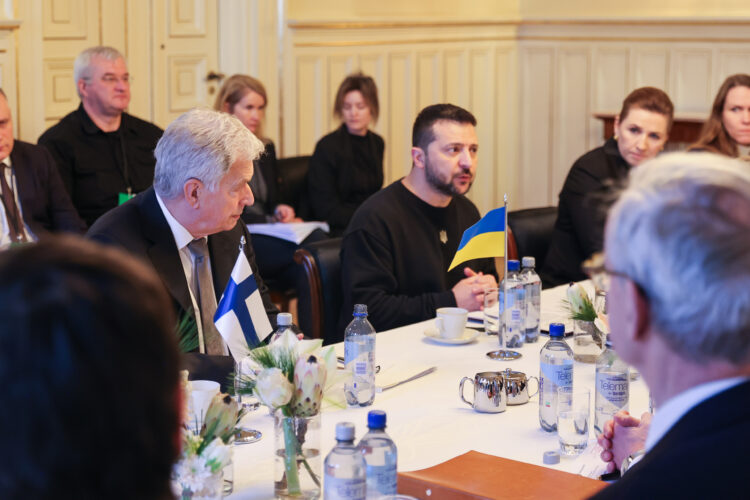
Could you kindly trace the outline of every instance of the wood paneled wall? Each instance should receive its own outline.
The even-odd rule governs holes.
[[[648,84],[662,88],[672,97],[678,115],[703,117],[707,114],[716,89],[728,74],[750,71],[750,20],[550,20],[546,21],[423,23],[402,21],[353,23],[287,22],[284,38],[282,76],[282,150],[285,155],[310,154],[317,140],[338,125],[332,116],[332,102],[338,85],[347,73],[360,69],[374,77],[379,87],[381,118],[375,129],[386,139],[386,183],[408,173],[411,126],[418,109],[435,102],[451,102],[466,107],[477,115],[480,146],[478,178],[470,196],[483,212],[502,204],[503,193],[509,193],[511,209],[557,204],[557,197],[572,162],[583,153],[603,143],[601,123],[591,116],[596,112],[618,112],[623,98],[634,88]]]
[[[601,144],[603,131],[600,122],[591,116],[596,112],[618,112],[625,96],[635,88],[648,85],[664,89],[671,97],[677,115],[704,118],[708,113],[716,91],[727,75],[750,72],[750,21],[610,21],[524,23],[519,27],[518,45],[520,64],[521,135],[519,158],[520,183],[517,187],[516,207],[530,207],[557,203],[557,197],[572,162],[583,153]]]
[[[311,154],[318,139],[340,125],[333,117],[333,102],[337,88],[347,74],[360,70],[373,77],[379,87],[380,117],[375,129],[386,141],[385,167],[387,184],[405,175],[410,169],[411,128],[417,113],[428,104],[450,102],[467,108],[477,116],[480,149],[478,177],[470,196],[485,210],[495,205],[508,184],[509,170],[515,163],[517,135],[514,123],[517,112],[515,25],[487,23],[441,24],[414,24],[380,23],[360,26],[345,24],[293,24],[288,24],[283,71],[283,155]]]

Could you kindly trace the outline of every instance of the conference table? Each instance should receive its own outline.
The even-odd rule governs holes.
[[[557,434],[543,431],[538,422],[538,396],[533,396],[527,404],[507,407],[505,412],[496,414],[478,413],[461,401],[458,391],[460,379],[465,376],[473,378],[476,372],[511,369],[535,376],[539,375],[539,352],[548,337],[543,335],[534,343],[528,343],[516,350],[523,355],[519,360],[499,361],[488,358],[485,354],[499,348],[498,337],[481,332],[473,342],[460,345],[443,345],[425,336],[426,329],[434,325],[434,319],[377,333],[376,362],[381,368],[375,383],[382,385],[407,378],[433,365],[438,369],[429,375],[377,394],[372,405],[364,408],[326,409],[321,414],[321,454],[326,455],[335,444],[334,431],[336,423],[346,421],[355,423],[357,440],[366,432],[367,412],[375,408],[387,413],[387,432],[398,447],[398,472],[417,470],[433,466],[472,450],[491,455],[579,474],[593,475],[593,469],[602,465],[595,456],[597,451],[593,429],[595,365],[576,362],[574,366],[574,387],[591,389],[591,417],[589,450],[574,458],[562,457],[558,465],[543,465],[543,452],[559,449]],[[273,499],[274,447],[273,418],[265,407],[245,416],[243,425],[259,430],[264,434],[259,442],[234,446],[234,492],[231,499]],[[562,286],[542,291],[542,321],[565,320],[566,314],[562,304],[566,289]],[[630,412],[638,416],[649,408],[649,392],[640,378],[630,383]],[[466,384],[465,395],[468,400],[473,396],[471,384]],[[343,355],[343,343],[334,346],[338,355]],[[536,384],[531,382],[529,388],[535,391]]]

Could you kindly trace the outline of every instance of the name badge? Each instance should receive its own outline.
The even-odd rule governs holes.
[[[131,199],[135,197],[135,193],[125,193],[122,192],[118,193],[118,205],[121,205]]]

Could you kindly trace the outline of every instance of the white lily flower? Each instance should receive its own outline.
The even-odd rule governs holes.
[[[254,393],[263,404],[274,410],[288,403],[293,395],[294,388],[282,371],[278,368],[266,368],[259,373],[256,382]]]
[[[223,443],[220,438],[216,438],[203,450],[202,455],[206,461],[206,465],[214,472],[224,468],[231,461],[232,455],[231,446]]]

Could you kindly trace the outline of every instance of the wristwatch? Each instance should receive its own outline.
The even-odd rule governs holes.
[[[629,468],[640,460],[645,454],[647,450],[641,449],[631,454],[624,459],[620,467],[620,474],[624,475]]]

